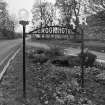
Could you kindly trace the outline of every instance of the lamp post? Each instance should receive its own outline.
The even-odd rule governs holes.
[[[26,31],[26,25],[30,24],[29,23],[26,19],[25,21],[25,17],[26,17],[28,12],[25,10],[20,10],[19,12],[21,15],[22,11],[23,13],[21,16],[21,21],[20,19],[19,24],[21,24],[23,28],[23,97],[26,98],[26,69],[25,66],[26,68],[25,59],[25,45],[26,41],[25,43]]]

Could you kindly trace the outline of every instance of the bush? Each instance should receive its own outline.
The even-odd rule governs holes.
[[[78,55],[80,56],[61,56],[56,58],[52,60],[52,64],[56,64],[54,65],[65,67],[63,66],[69,67],[80,66],[81,62],[81,54]],[[95,62],[97,56],[96,55],[89,52],[88,53],[84,53],[83,57],[84,59],[84,65],[87,69],[87,67],[91,67],[94,66],[94,62]]]
[[[30,59],[34,59],[34,54],[36,53],[34,49],[29,49],[25,52],[26,54]]]
[[[45,63],[50,59],[45,55],[45,51],[47,50],[38,48],[32,48],[34,49],[30,49],[26,51],[26,55],[35,63],[41,63],[41,64]]]
[[[45,53],[45,49],[37,49],[36,52],[37,54],[41,54]]]
[[[45,63],[50,59],[44,54],[35,54],[34,57],[33,62],[36,63],[41,63],[41,64]]]
[[[96,81],[100,83],[101,84],[105,85],[105,72],[103,72],[99,74],[96,76]]]
[[[64,67],[64,66],[68,67],[69,65],[68,58],[64,56],[60,57],[59,57],[52,60],[51,63],[57,66],[61,66]]]
[[[69,67],[79,66],[80,64],[80,62],[79,57],[75,56],[63,56],[56,58],[52,60],[52,64],[57,65],[55,66],[59,66],[66,67],[64,66]]]
[[[64,54],[64,52],[58,47],[51,47],[50,49],[46,50],[45,54],[51,58],[59,56],[63,56]]]
[[[68,57],[69,65],[70,67],[79,66],[80,64],[80,58],[77,56],[70,56]]]
[[[52,73],[49,78],[50,82],[58,85],[67,80],[67,76],[65,72],[63,71],[56,71],[52,72]]]
[[[37,62],[42,63],[44,63],[48,61],[48,60],[52,62],[51,63],[57,66],[66,67],[70,67],[79,66],[80,64],[80,60],[78,56],[65,56],[63,52],[60,48],[56,47],[52,47],[51,49],[44,49],[38,48],[30,50],[27,52],[30,59],[32,59],[34,63],[39,63]]]
[[[84,66],[87,67],[92,67],[93,66],[95,61],[97,57],[96,55],[90,52],[85,52],[83,55],[84,62]],[[80,59],[82,57],[80,53],[79,55]]]

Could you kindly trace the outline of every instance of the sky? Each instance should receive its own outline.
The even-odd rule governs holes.
[[[25,9],[29,12],[31,18],[31,10],[34,3],[36,3],[36,5],[40,3],[40,1],[40,0],[8,0],[3,0],[6,1],[8,3],[8,7],[10,14],[13,14],[18,15],[19,10],[24,8]],[[54,3],[55,0],[45,0],[53,3]],[[44,1],[42,0],[41,1]]]
[[[36,5],[40,3],[40,1],[40,0],[3,0],[6,1],[8,4],[8,9],[10,14],[15,15],[18,19],[19,17],[19,11],[24,8],[25,9],[29,12],[29,18],[30,22],[32,18],[31,10],[34,3],[36,3]],[[54,3],[55,0],[44,0],[46,1]],[[18,26],[17,31],[20,31],[21,28],[19,27]],[[42,0],[41,0],[41,2],[44,1]],[[21,31],[22,31],[22,30],[21,29]]]
[[[34,2],[34,0],[4,0],[8,3],[8,7],[10,14],[15,14],[18,18],[18,14],[19,10],[24,8],[25,9],[30,13],[31,13],[31,9]]]

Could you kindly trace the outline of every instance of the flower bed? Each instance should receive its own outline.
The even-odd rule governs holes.
[[[54,65],[50,62],[49,61],[42,63],[37,62],[33,62],[33,59],[37,59],[37,57],[35,55],[34,58],[28,56],[29,60],[30,58],[29,68],[28,75],[31,71],[32,76],[33,75],[31,83],[33,84],[33,88],[36,90],[35,97],[40,101],[38,102],[42,105],[101,105],[99,104],[104,105],[105,103],[104,99],[105,97],[104,93],[105,94],[104,90],[105,86],[95,81],[97,76],[97,75],[101,73],[100,69],[94,68],[89,68],[85,69],[85,79],[84,77],[85,83],[85,87],[84,88],[85,92],[82,92],[81,89],[80,82],[80,78],[81,70],[79,66],[71,67],[62,67]],[[53,58],[50,56],[51,57],[46,56],[49,60]],[[33,50],[36,51],[36,49]],[[101,99],[99,100],[98,100],[99,98]],[[101,96],[101,98],[99,97]]]

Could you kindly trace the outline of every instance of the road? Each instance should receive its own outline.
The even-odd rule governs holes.
[[[7,63],[5,61],[9,59],[16,51],[18,49],[19,45],[21,45],[22,40],[20,39],[17,39],[13,40],[0,40],[0,69],[2,69],[1,66],[2,66],[4,62]],[[1,70],[0,71],[1,73]]]

